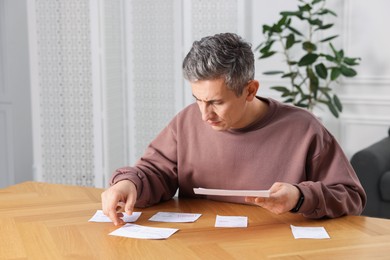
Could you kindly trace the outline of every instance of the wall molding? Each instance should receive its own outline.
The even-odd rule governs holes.
[[[344,42],[344,48],[349,55],[351,48],[358,46],[353,40],[354,33],[357,34],[363,34],[367,31],[359,32],[361,31],[353,27],[359,26],[354,20],[354,15],[358,10],[368,15],[373,14],[372,10],[366,10],[372,5],[362,6],[362,5],[368,2],[362,0],[356,1],[346,0],[344,3],[344,29],[343,35],[345,35]],[[372,74],[372,71],[367,73],[368,72],[361,71],[357,76],[352,79],[348,79],[348,83],[359,84],[365,84],[372,83],[380,85],[384,84],[389,85],[390,83],[390,75],[384,71],[378,76]],[[373,66],[385,66],[389,72],[388,62],[384,61],[380,64],[382,58],[375,49],[379,49],[378,45],[381,46],[385,46],[385,40],[379,41],[370,36],[372,35],[364,35],[364,39],[368,38],[377,45],[371,45],[372,50],[365,48],[362,59],[361,64],[365,62],[364,57],[364,53],[369,57],[376,57],[378,60],[371,60]],[[365,28],[371,28],[370,33],[374,35],[379,32],[376,28],[389,21],[389,17],[377,16],[373,19],[368,19],[374,23],[372,24],[365,24]],[[381,4],[384,8],[388,7],[386,0],[378,3],[373,7],[381,9]],[[385,38],[389,36],[385,34],[377,36]],[[361,20],[360,16],[358,20]]]
[[[12,129],[13,123],[12,107],[9,105],[0,104],[0,134],[3,136],[0,136],[0,155],[2,155],[0,159],[1,164],[0,169],[0,187],[5,187],[9,185],[14,184],[15,180],[14,163],[13,139],[13,133]]]
[[[386,97],[382,96],[367,96],[363,97],[361,96],[341,95],[342,94],[338,95],[341,100],[342,100],[343,104],[351,104],[370,105],[381,105],[390,106],[390,96]]]
[[[364,148],[374,143],[387,136],[387,132],[390,126],[390,116],[373,116],[363,115],[365,116],[357,115],[342,115],[342,120],[340,120],[340,143],[344,150],[346,154],[349,158],[355,153],[359,150]]]
[[[5,81],[6,73],[4,72],[5,66],[5,57],[4,53],[6,52],[4,48],[5,48],[5,44],[4,43],[6,35],[5,34],[5,11],[4,4],[5,6],[5,1],[0,1],[0,101],[1,103],[6,102],[7,102],[8,98],[7,97],[7,92],[5,86],[6,79]]]

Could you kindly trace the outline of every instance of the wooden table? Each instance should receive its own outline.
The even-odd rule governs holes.
[[[390,259],[390,220],[358,216],[351,216],[326,220],[308,220],[297,214],[274,215],[259,207],[202,200],[181,200],[176,199],[145,209],[135,209],[143,212],[136,224],[154,227],[171,227],[181,229],[166,240],[145,240],[111,236],[107,234],[118,228],[111,223],[96,223],[88,221],[101,206],[100,199],[101,189],[31,182],[26,182],[0,190],[0,259],[208,259],[264,259],[268,258],[289,259]],[[201,217],[194,223],[164,223],[147,221],[151,216],[160,211],[169,211],[193,213],[202,213]],[[290,228],[290,224],[298,226],[324,226],[331,238],[323,240],[305,239],[294,239]],[[248,228],[214,228],[216,215],[248,216],[249,222]]]

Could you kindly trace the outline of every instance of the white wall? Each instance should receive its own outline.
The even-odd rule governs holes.
[[[16,1],[12,0],[0,0],[0,187],[4,187],[16,183],[33,179],[32,162],[32,138],[30,88],[27,25],[26,2],[21,0]]]

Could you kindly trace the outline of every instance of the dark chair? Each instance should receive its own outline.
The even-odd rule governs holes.
[[[367,204],[362,214],[362,215],[375,217],[390,218],[390,129],[388,130],[389,136],[375,143],[368,147],[357,152],[351,159],[351,163],[357,174],[367,194]]]

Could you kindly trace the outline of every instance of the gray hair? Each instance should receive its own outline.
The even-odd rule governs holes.
[[[245,86],[246,86],[249,81],[254,79],[254,55],[251,48],[251,44],[245,41],[238,35],[231,33],[223,33],[212,36],[205,37],[198,41],[194,42],[190,51],[185,57],[182,65],[184,78],[191,82],[195,82],[199,80],[210,80],[224,78],[228,89],[234,91],[237,96],[241,95]]]

